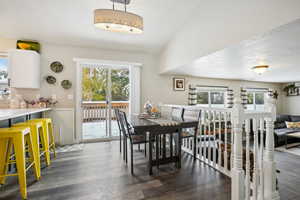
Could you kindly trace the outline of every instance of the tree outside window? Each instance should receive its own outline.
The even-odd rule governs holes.
[[[8,95],[10,92],[8,82],[8,59],[6,55],[1,55],[0,53],[0,95]]]
[[[82,101],[105,101],[107,94],[107,87],[108,69],[104,68],[83,68],[82,77]],[[112,69],[111,72],[111,84],[112,82],[111,89],[112,101],[129,101],[129,69]]]
[[[262,111],[264,110],[264,96],[265,92],[259,91],[248,91],[247,94],[247,110],[251,110]]]
[[[224,92],[222,91],[198,91],[197,94],[197,104],[202,106],[209,107],[213,107],[224,108],[225,106],[224,101]]]

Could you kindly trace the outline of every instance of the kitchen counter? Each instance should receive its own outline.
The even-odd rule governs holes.
[[[37,113],[46,112],[44,111],[49,111],[52,109],[50,108],[29,108],[27,109],[0,109],[0,121],[5,120],[7,120],[15,118],[29,115]]]

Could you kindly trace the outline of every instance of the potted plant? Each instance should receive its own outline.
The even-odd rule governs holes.
[[[287,93],[288,96],[289,92],[295,90],[296,87],[294,83],[292,84],[290,84],[284,87],[283,90],[284,91]]]

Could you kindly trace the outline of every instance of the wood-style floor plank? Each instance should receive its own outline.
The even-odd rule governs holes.
[[[135,165],[135,176],[131,176],[129,167],[123,161],[122,156],[119,152],[119,142],[107,142],[105,143],[99,143],[85,144],[83,151],[62,153],[58,154],[58,158],[52,161],[52,166],[42,169],[42,178],[39,182],[35,182],[32,174],[28,174],[28,195],[29,199],[38,200],[66,200],[70,199],[75,200],[145,200],[195,200],[229,200],[231,185],[230,179],[199,161],[194,161],[190,155],[183,154],[182,161],[182,167],[179,171],[172,165],[161,166],[160,170],[154,169],[154,176],[148,176],[147,162],[142,152],[135,151],[134,155]],[[293,200],[300,199],[300,191],[298,188],[300,184],[300,157],[282,152],[276,152],[276,160],[281,171],[278,175],[281,198],[285,200]],[[0,200],[10,200],[21,199],[18,188],[17,179],[15,176],[8,179],[7,184],[0,188]]]

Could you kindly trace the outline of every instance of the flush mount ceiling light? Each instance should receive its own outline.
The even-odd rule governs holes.
[[[254,66],[252,69],[254,72],[260,75],[267,71],[267,69],[270,67],[267,65],[257,65],[259,66]]]
[[[123,2],[120,0],[112,0],[113,2],[113,8],[111,9],[96,9],[94,12],[94,23],[95,27],[108,31],[115,32],[122,32],[126,33],[139,34],[143,33],[143,19],[141,16],[128,12],[127,11],[127,4],[130,2],[127,0],[123,0]],[[119,10],[115,10],[115,1],[119,3],[121,2],[124,3],[124,11]]]

